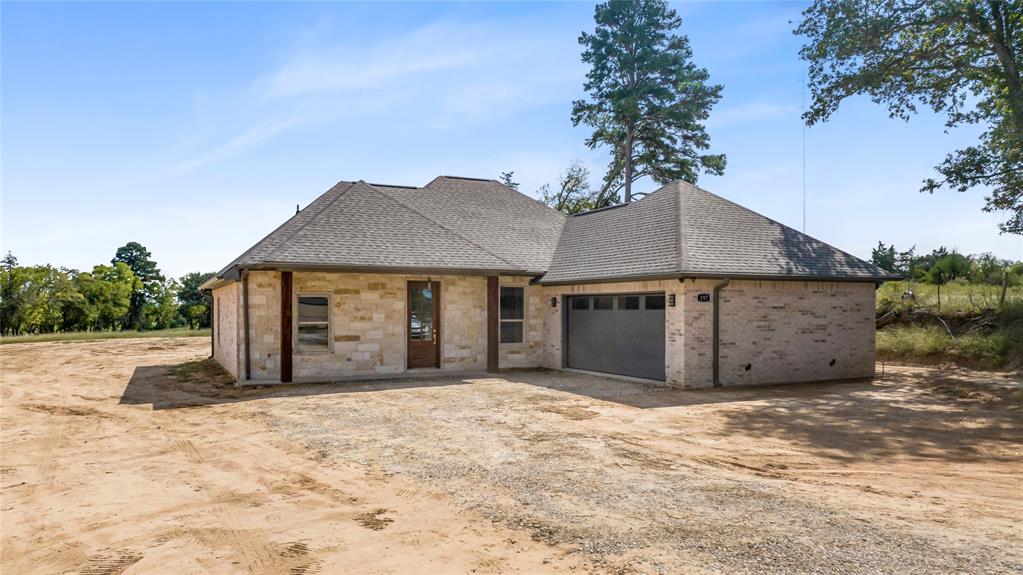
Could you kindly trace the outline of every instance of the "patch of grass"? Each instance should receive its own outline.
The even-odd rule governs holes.
[[[1023,303],[1016,302],[995,310],[990,309],[976,314],[952,313],[946,314],[943,309],[942,318],[952,331],[954,339],[944,326],[938,322],[936,315],[920,314],[907,314],[900,322],[885,327],[877,332],[877,357],[882,360],[890,360],[929,364],[948,363],[983,369],[1014,369],[1023,368]]]
[[[65,342],[133,338],[192,337],[210,337],[210,329],[193,330],[186,328],[172,328],[174,329],[146,331],[142,332],[136,331],[103,331],[59,333],[24,335],[0,337],[0,344],[47,342]]]
[[[975,284],[959,281],[954,281],[941,286],[941,313],[961,311],[974,311],[997,308],[1002,290],[1001,285]],[[918,308],[931,309],[938,309],[938,286],[919,282],[894,281],[885,283],[875,292],[879,305],[885,300],[898,302],[906,291],[911,289],[915,296],[914,306]],[[1006,291],[1006,304],[1010,304],[1023,302],[1023,285],[1008,285]]]

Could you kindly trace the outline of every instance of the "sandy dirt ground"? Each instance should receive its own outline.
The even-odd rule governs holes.
[[[401,380],[371,383],[238,389],[207,359],[208,339],[187,338],[3,345],[0,417],[1,572],[7,573],[767,573],[1022,573],[1023,558],[1023,386],[1006,375],[890,366],[875,381],[687,392],[584,375],[544,371],[507,372],[496,378]]]

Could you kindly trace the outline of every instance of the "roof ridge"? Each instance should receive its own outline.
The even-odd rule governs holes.
[[[323,214],[325,210],[335,203],[341,197],[359,183],[366,183],[361,180],[354,182],[349,182],[348,186],[342,190],[333,198],[323,206],[314,214],[289,234],[287,236],[281,244],[271,251],[264,259],[268,261],[274,261],[270,259],[273,256],[303,229]]]
[[[737,207],[745,212],[761,218],[780,227],[787,229],[813,241],[835,250],[849,257],[862,262],[880,271],[884,272],[884,270],[875,264],[847,252],[838,247],[790,226],[719,195],[699,187],[694,184],[680,180],[676,180],[696,191],[706,194]]]
[[[497,255],[458,232],[425,215],[411,206],[392,196],[365,182],[360,182],[367,185],[369,188],[393,202],[412,212],[442,229],[447,232],[463,240],[498,260],[503,262],[514,268],[520,267],[520,265],[509,261]]]
[[[366,182],[368,185],[376,187],[376,186],[393,188],[414,189],[421,189],[417,186],[403,185],[376,183]]]
[[[481,178],[464,176],[446,175],[442,175],[437,178],[441,177],[453,179],[457,179],[475,181],[482,181],[487,182],[498,181],[492,178]]]
[[[221,276],[229,269],[237,264],[250,254],[271,237],[275,235],[302,213],[301,209],[270,232],[233,260],[221,270],[217,272],[217,276]],[[306,209],[313,205],[316,201],[330,193],[343,184],[349,184],[348,188],[338,194],[340,195],[355,183],[341,180],[334,185],[311,202]],[[311,217],[315,218],[319,212]],[[287,237],[293,237],[293,233]],[[270,252],[273,254],[276,249]],[[331,203],[335,200],[331,200]]]

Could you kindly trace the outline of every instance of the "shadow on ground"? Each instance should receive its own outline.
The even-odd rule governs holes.
[[[426,387],[435,387],[466,384],[470,381],[455,378],[443,379],[431,379],[413,378],[364,382],[273,385],[260,387],[239,387],[234,385],[232,377],[211,358],[177,364],[145,366],[136,367],[119,401],[123,405],[151,404],[154,410],[189,408],[241,402],[276,397],[289,397],[357,393]]]
[[[508,370],[499,376],[502,381],[536,390],[550,390],[642,410],[687,434],[697,424],[701,435],[775,439],[788,442],[819,456],[839,460],[864,460],[906,456],[961,462],[975,460],[1019,460],[1018,446],[1023,444],[1023,390],[1018,386],[989,385],[975,376],[933,370],[892,374],[881,380],[766,386],[687,391],[609,378],[547,370]],[[452,376],[360,382],[284,385],[240,389],[216,363],[208,359],[173,365],[137,366],[118,403],[130,405],[151,404],[154,410],[199,407],[277,397],[318,396],[465,385],[483,381]],[[536,404],[523,401],[522,410],[536,409]]]

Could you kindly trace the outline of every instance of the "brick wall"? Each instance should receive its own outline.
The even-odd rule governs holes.
[[[870,283],[766,281],[734,281],[722,291],[720,360],[722,383],[728,385],[807,381],[871,376],[874,368],[874,285]],[[677,295],[677,306],[665,308],[666,384],[694,388],[712,386],[712,301],[698,302],[698,293],[711,294],[717,280],[666,280],[562,286],[530,286],[526,277],[501,277],[500,284],[526,287],[524,343],[499,345],[501,367],[562,367],[562,321],[565,295],[654,292]],[[295,272],[294,294],[330,296],[331,349],[325,353],[294,352],[294,378],[316,380],[403,373],[406,369],[406,283],[411,280],[426,280],[425,276],[389,274],[342,274]],[[441,368],[453,371],[483,371],[486,366],[486,277],[445,275],[429,278],[441,282]],[[250,338],[253,381],[276,381],[280,373],[280,275],[276,272],[250,272]],[[235,376],[244,378],[244,348],[240,282],[213,291],[221,310],[216,359]],[[557,308],[550,307],[550,298],[557,298]]]
[[[721,291],[720,328],[720,377],[723,385],[758,384],[825,380],[873,376],[874,368],[874,284],[845,282],[759,281],[734,281]],[[686,280],[683,302],[683,382],[685,387],[709,387],[713,384],[712,351],[712,302],[697,302],[697,294],[711,293],[718,280]]]

